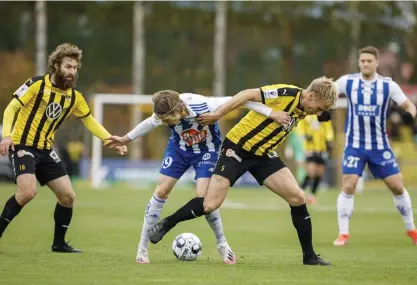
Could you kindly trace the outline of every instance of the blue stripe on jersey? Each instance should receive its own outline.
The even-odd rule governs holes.
[[[221,137],[220,132],[219,125],[217,122],[213,125],[209,125],[209,129],[211,133],[212,137],[212,142],[214,143],[216,152],[220,150],[221,142]]]
[[[377,126],[376,125],[376,116],[370,116],[370,123],[371,139],[372,149],[377,149],[376,130]],[[377,104],[377,82],[376,80],[373,84],[373,92],[371,96],[370,105],[372,106],[376,106]],[[382,113],[380,109],[380,113],[379,116]]]
[[[345,123],[345,135],[349,130],[348,142],[346,146],[351,146],[353,142],[353,125],[354,119],[353,121],[354,115],[354,109],[351,97],[353,81],[352,79],[348,79],[347,82],[346,91],[348,99],[349,104],[348,107],[348,111],[346,114],[347,117]]]
[[[388,106],[390,98],[389,97],[389,83],[387,82],[383,82],[383,94],[384,98],[383,101],[382,110],[380,111],[381,115],[381,129],[382,137],[384,145],[384,148],[389,148],[389,144],[386,137],[386,120],[388,113]]]
[[[361,149],[365,149],[365,131],[364,120],[364,116],[358,116],[359,128],[359,145]],[[364,85],[362,80],[359,80],[358,91],[358,95],[357,93],[358,99],[358,106],[360,106],[364,105],[363,85]]]

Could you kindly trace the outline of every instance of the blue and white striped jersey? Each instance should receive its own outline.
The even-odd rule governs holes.
[[[339,94],[346,94],[348,99],[347,116],[345,126],[345,148],[350,147],[358,149],[373,150],[380,150],[389,149],[390,147],[386,131],[386,122],[390,99],[399,105],[403,104],[408,99],[397,83],[390,78],[381,76],[376,74],[374,79],[370,81],[363,79],[360,73],[343,75],[336,82]]]

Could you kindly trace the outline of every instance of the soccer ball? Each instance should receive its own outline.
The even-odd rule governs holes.
[[[201,255],[202,251],[202,245],[200,239],[195,235],[191,233],[183,233],[178,235],[173,242],[172,247],[173,252],[177,259],[183,261],[193,261],[197,259]]]

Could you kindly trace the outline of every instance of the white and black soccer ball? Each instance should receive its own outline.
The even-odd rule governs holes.
[[[173,252],[177,259],[183,261],[193,261],[197,259],[201,255],[202,251],[202,245],[200,239],[195,235],[191,233],[183,233],[178,235],[173,242],[172,247]]]

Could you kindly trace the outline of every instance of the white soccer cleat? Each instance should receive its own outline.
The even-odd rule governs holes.
[[[137,252],[136,261],[137,263],[142,264],[148,264],[150,263],[148,253],[148,249],[143,247],[139,247]]]
[[[235,264],[236,262],[236,257],[234,253],[230,247],[227,242],[225,242],[218,245],[217,244],[217,248],[221,256],[224,263],[227,264]]]

